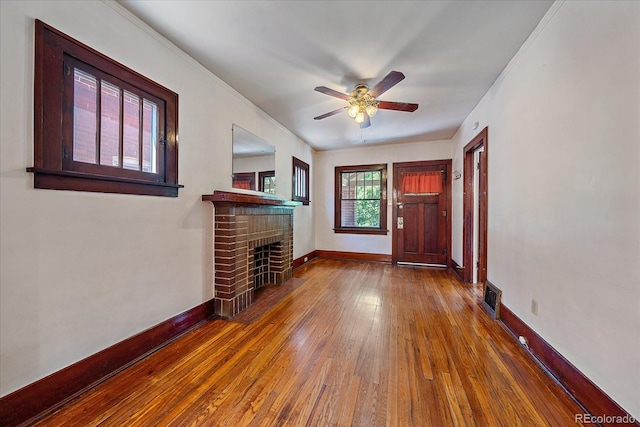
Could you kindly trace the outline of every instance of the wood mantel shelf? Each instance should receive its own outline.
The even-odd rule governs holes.
[[[202,201],[209,201],[214,204],[224,204],[251,205],[263,205],[289,207],[292,208],[303,204],[300,202],[292,201],[273,196],[263,195],[256,195],[215,190],[213,194],[202,195]]]

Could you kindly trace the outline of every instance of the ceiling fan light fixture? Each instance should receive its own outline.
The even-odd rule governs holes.
[[[377,102],[376,104],[375,102],[373,103],[368,104],[365,110],[369,117],[374,117],[378,110]]]
[[[368,86],[364,84],[358,84],[349,94],[337,91],[324,86],[318,86],[314,90],[318,92],[344,100],[348,102],[347,106],[313,118],[317,121],[334,115],[347,108],[347,113],[362,128],[369,127],[371,124],[369,119],[377,114],[378,109],[413,112],[418,108],[418,104],[386,101],[378,101],[376,98],[387,91],[405,78],[404,74],[398,71],[392,71],[379,82],[370,90]]]
[[[359,106],[354,102],[349,103],[351,104],[349,108],[348,109],[348,115],[353,118],[357,118],[356,117],[359,111]]]

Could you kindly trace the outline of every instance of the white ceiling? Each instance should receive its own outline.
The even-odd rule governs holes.
[[[223,1],[119,0],[120,3],[314,148],[323,150],[375,143],[407,142],[450,139],[465,118],[485,93],[536,26],[554,1],[549,0],[447,1]],[[346,105],[346,101],[313,91],[315,86],[325,86],[348,94],[358,82],[373,85],[393,70],[404,72],[406,78],[381,96],[380,100],[419,103],[419,109],[412,113],[382,110],[371,120],[371,127],[362,130],[345,112],[317,121],[312,118]]]

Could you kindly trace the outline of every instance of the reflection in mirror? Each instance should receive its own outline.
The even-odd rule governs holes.
[[[233,159],[232,165],[233,179],[233,188],[245,189],[262,191],[266,193],[275,194],[275,147],[264,140],[256,136],[235,124],[232,125]]]

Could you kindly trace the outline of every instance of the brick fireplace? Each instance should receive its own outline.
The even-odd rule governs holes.
[[[258,196],[220,191],[215,191],[213,195],[202,195],[202,200],[212,202],[215,208],[214,217],[214,299],[215,313],[225,318],[231,318],[248,307],[253,303],[255,290],[259,287],[268,284],[280,285],[292,277],[293,251],[293,210],[298,203],[269,196]]]

